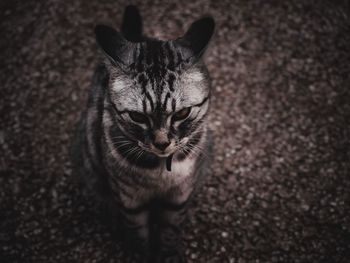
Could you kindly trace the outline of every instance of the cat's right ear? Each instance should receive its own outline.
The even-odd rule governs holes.
[[[108,26],[102,25],[96,25],[95,30],[96,40],[99,46],[112,63],[118,65],[123,68],[127,68],[129,66],[133,63],[133,51],[134,47],[133,43],[128,41],[118,32],[112,28]]]

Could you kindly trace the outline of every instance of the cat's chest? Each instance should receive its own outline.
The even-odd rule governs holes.
[[[172,187],[176,186],[182,183],[186,179],[193,176],[196,161],[195,158],[189,158],[180,161],[174,160],[171,165],[171,169],[169,172],[166,168],[165,160],[161,163],[159,168],[153,172],[148,170],[147,175],[154,184],[159,186],[162,188],[159,190],[165,190]]]
[[[171,171],[167,170],[164,162],[164,167],[160,167],[159,169],[152,171],[144,171],[143,174],[134,174],[134,176],[139,176],[144,179],[141,184],[135,183],[133,188],[132,186],[127,187],[130,195],[125,195],[121,194],[121,201],[128,207],[136,207],[142,203],[144,203],[158,197],[171,194],[174,202],[181,202],[187,199],[192,189],[194,180],[196,159],[188,159],[180,161],[174,161],[172,164]]]

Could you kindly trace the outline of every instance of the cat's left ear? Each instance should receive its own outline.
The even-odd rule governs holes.
[[[185,60],[189,60],[190,62],[194,62],[201,58],[205,51],[213,35],[215,27],[215,22],[213,18],[209,16],[200,19],[191,24],[189,29],[184,36],[174,41],[175,45],[179,48]]]

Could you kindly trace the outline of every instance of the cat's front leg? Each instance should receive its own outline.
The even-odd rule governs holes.
[[[185,218],[186,214],[187,206],[187,201],[179,204],[169,203],[162,203],[160,211],[158,221],[158,231],[157,236],[158,238],[156,248],[156,257],[155,262],[160,263],[164,263],[168,262],[175,263],[182,263],[186,262],[182,239],[181,234],[181,226]]]
[[[120,209],[123,225],[123,238],[124,244],[132,256],[137,256],[139,262],[148,262],[150,247],[149,228],[148,217],[149,219],[149,214],[148,210],[134,209],[129,209],[124,208]],[[135,251],[138,255],[134,255]]]

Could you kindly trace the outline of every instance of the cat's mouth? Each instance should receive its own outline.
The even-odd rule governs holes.
[[[163,151],[158,149],[152,145],[148,145],[138,141],[138,146],[142,149],[161,158],[167,158],[172,155],[177,151],[179,150],[179,148],[177,144],[175,142],[170,144],[167,148],[168,149],[163,150]]]
[[[168,171],[171,172],[172,166],[172,162],[173,156],[176,150],[177,150],[176,147],[173,146],[166,151],[164,151],[160,152],[160,151],[155,149],[155,147],[149,147],[141,142],[138,142],[139,147],[140,147],[144,150],[153,154],[161,158],[166,158],[165,162],[165,166]]]
[[[175,153],[176,152],[181,149],[182,145],[184,145],[188,142],[188,138],[184,138],[183,140],[177,143],[175,142],[171,143],[167,149],[165,150],[167,151],[161,151],[153,146],[149,146],[139,141],[138,142],[139,147],[146,151],[159,157],[160,158],[167,158],[165,159],[165,163],[166,169],[170,172],[171,172],[172,166],[172,160]]]
[[[139,141],[138,142],[138,146],[142,148],[144,150],[157,156],[162,158],[166,158],[174,153],[177,150],[173,147],[167,147],[170,148],[165,150],[167,151],[163,151],[159,150],[153,146],[149,146]]]
[[[174,153],[163,153],[151,152],[154,154],[158,156],[158,157],[165,158],[171,155],[172,154]]]

